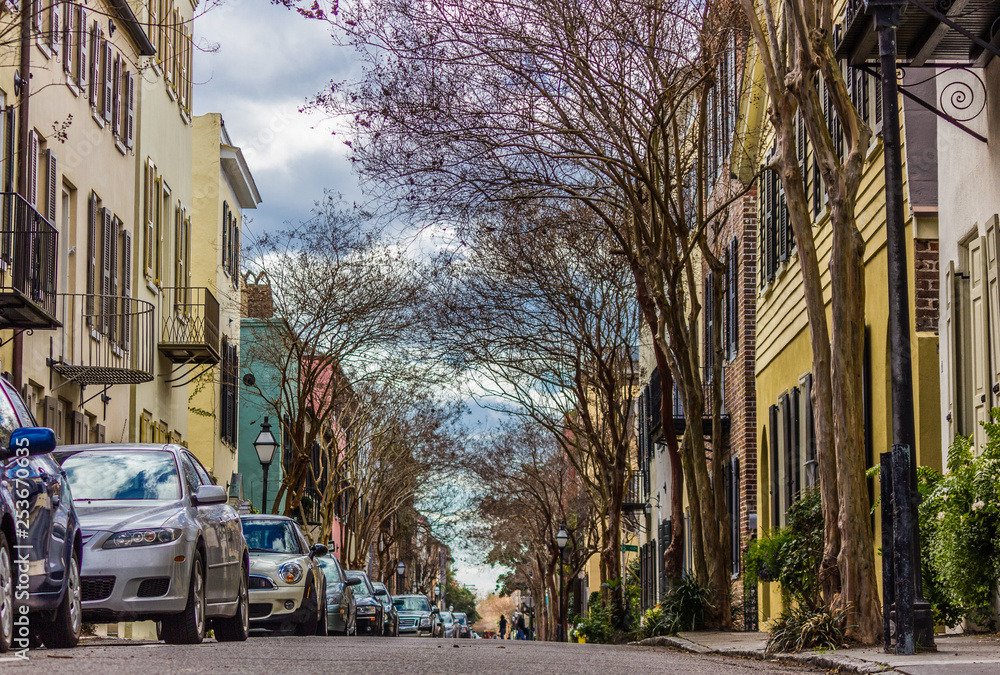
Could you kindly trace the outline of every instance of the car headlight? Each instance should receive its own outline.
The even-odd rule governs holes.
[[[103,549],[112,549],[168,543],[176,540],[181,536],[182,530],[174,528],[152,528],[148,529],[134,530],[117,532],[108,539],[103,545]]]
[[[303,569],[301,565],[294,561],[290,561],[281,565],[278,570],[279,574],[283,582],[290,584],[297,583],[303,577]]]
[[[374,614],[376,610],[374,606],[361,606],[357,608],[357,613],[362,614]]]
[[[430,621],[429,617],[422,617],[420,620],[420,625],[423,626],[428,626],[430,625]]]

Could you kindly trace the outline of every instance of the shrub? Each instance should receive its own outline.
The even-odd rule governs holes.
[[[785,609],[772,623],[764,652],[770,654],[782,652],[797,652],[808,648],[835,649],[844,642],[844,631],[845,617],[843,612],[831,613],[825,609],[815,610],[799,605],[786,605]]]
[[[703,627],[706,612],[711,606],[712,591],[709,587],[700,583],[694,575],[688,575],[675,584],[666,594],[661,604],[670,633],[674,633],[682,630],[693,631]]]
[[[597,602],[591,602],[586,618],[576,618],[576,633],[585,638],[588,643],[594,643],[605,644],[613,642],[615,632],[613,626],[610,608],[600,602],[599,597]]]
[[[964,616],[985,627],[995,627],[995,615],[992,603],[997,581],[1000,576],[1000,426],[995,422],[983,423],[987,440],[977,455],[970,437],[958,436],[948,451],[948,474],[942,476],[927,468],[919,472],[924,499],[919,508],[922,551],[921,562],[925,592],[935,611],[935,620],[953,626]],[[1000,419],[1000,408],[991,410],[993,420]]]
[[[789,508],[787,515],[788,527],[776,529],[751,542],[744,556],[744,587],[755,585],[759,582],[775,581],[779,583],[785,606],[793,601],[814,611],[820,607],[820,594],[819,571],[823,553],[823,518],[818,487],[801,492],[799,499]]]

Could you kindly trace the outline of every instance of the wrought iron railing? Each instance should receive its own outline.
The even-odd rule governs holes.
[[[711,417],[712,413],[712,383],[711,378],[713,373],[711,368],[703,367],[701,374],[702,389],[704,400],[703,417]],[[683,399],[675,383],[673,394],[673,415],[675,419],[679,419],[684,418],[684,410]],[[722,413],[725,414],[725,370],[723,370],[722,386],[722,396],[723,400]]]
[[[207,287],[168,287],[162,289],[160,308],[160,349],[175,361],[217,363],[220,358],[220,308],[218,300]]]
[[[60,344],[60,357],[50,363],[54,370],[68,379],[87,385],[136,384],[151,381],[153,377],[154,347],[154,306],[146,301],[115,295],[75,294],[59,294],[59,312],[63,325],[63,332]]]
[[[34,207],[17,193],[0,193],[0,328],[55,328],[60,325],[56,319],[56,309],[58,232]]]

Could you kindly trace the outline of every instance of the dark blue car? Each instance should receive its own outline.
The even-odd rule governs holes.
[[[80,529],[68,483],[59,465],[51,455],[56,443],[53,430],[35,427],[35,420],[12,385],[0,377],[0,652],[28,649],[33,637],[52,649],[72,647],[79,641],[82,625],[80,567],[82,544]]]

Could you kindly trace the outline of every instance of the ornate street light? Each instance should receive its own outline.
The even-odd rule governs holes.
[[[398,579],[396,591],[398,594],[402,593],[406,566],[404,562],[400,561],[397,565],[396,570]]]
[[[555,538],[558,547],[560,551],[560,585],[558,603],[559,601],[559,622],[558,641],[562,642],[566,641],[564,622],[564,604],[563,600],[564,590],[564,554],[565,548],[568,542],[568,536],[564,524],[561,524]]]
[[[253,444],[263,471],[263,481],[262,502],[261,513],[267,513],[267,499],[268,471],[278,445],[277,441],[271,432],[271,426],[268,421],[268,417],[266,415],[261,426],[261,430]]]

